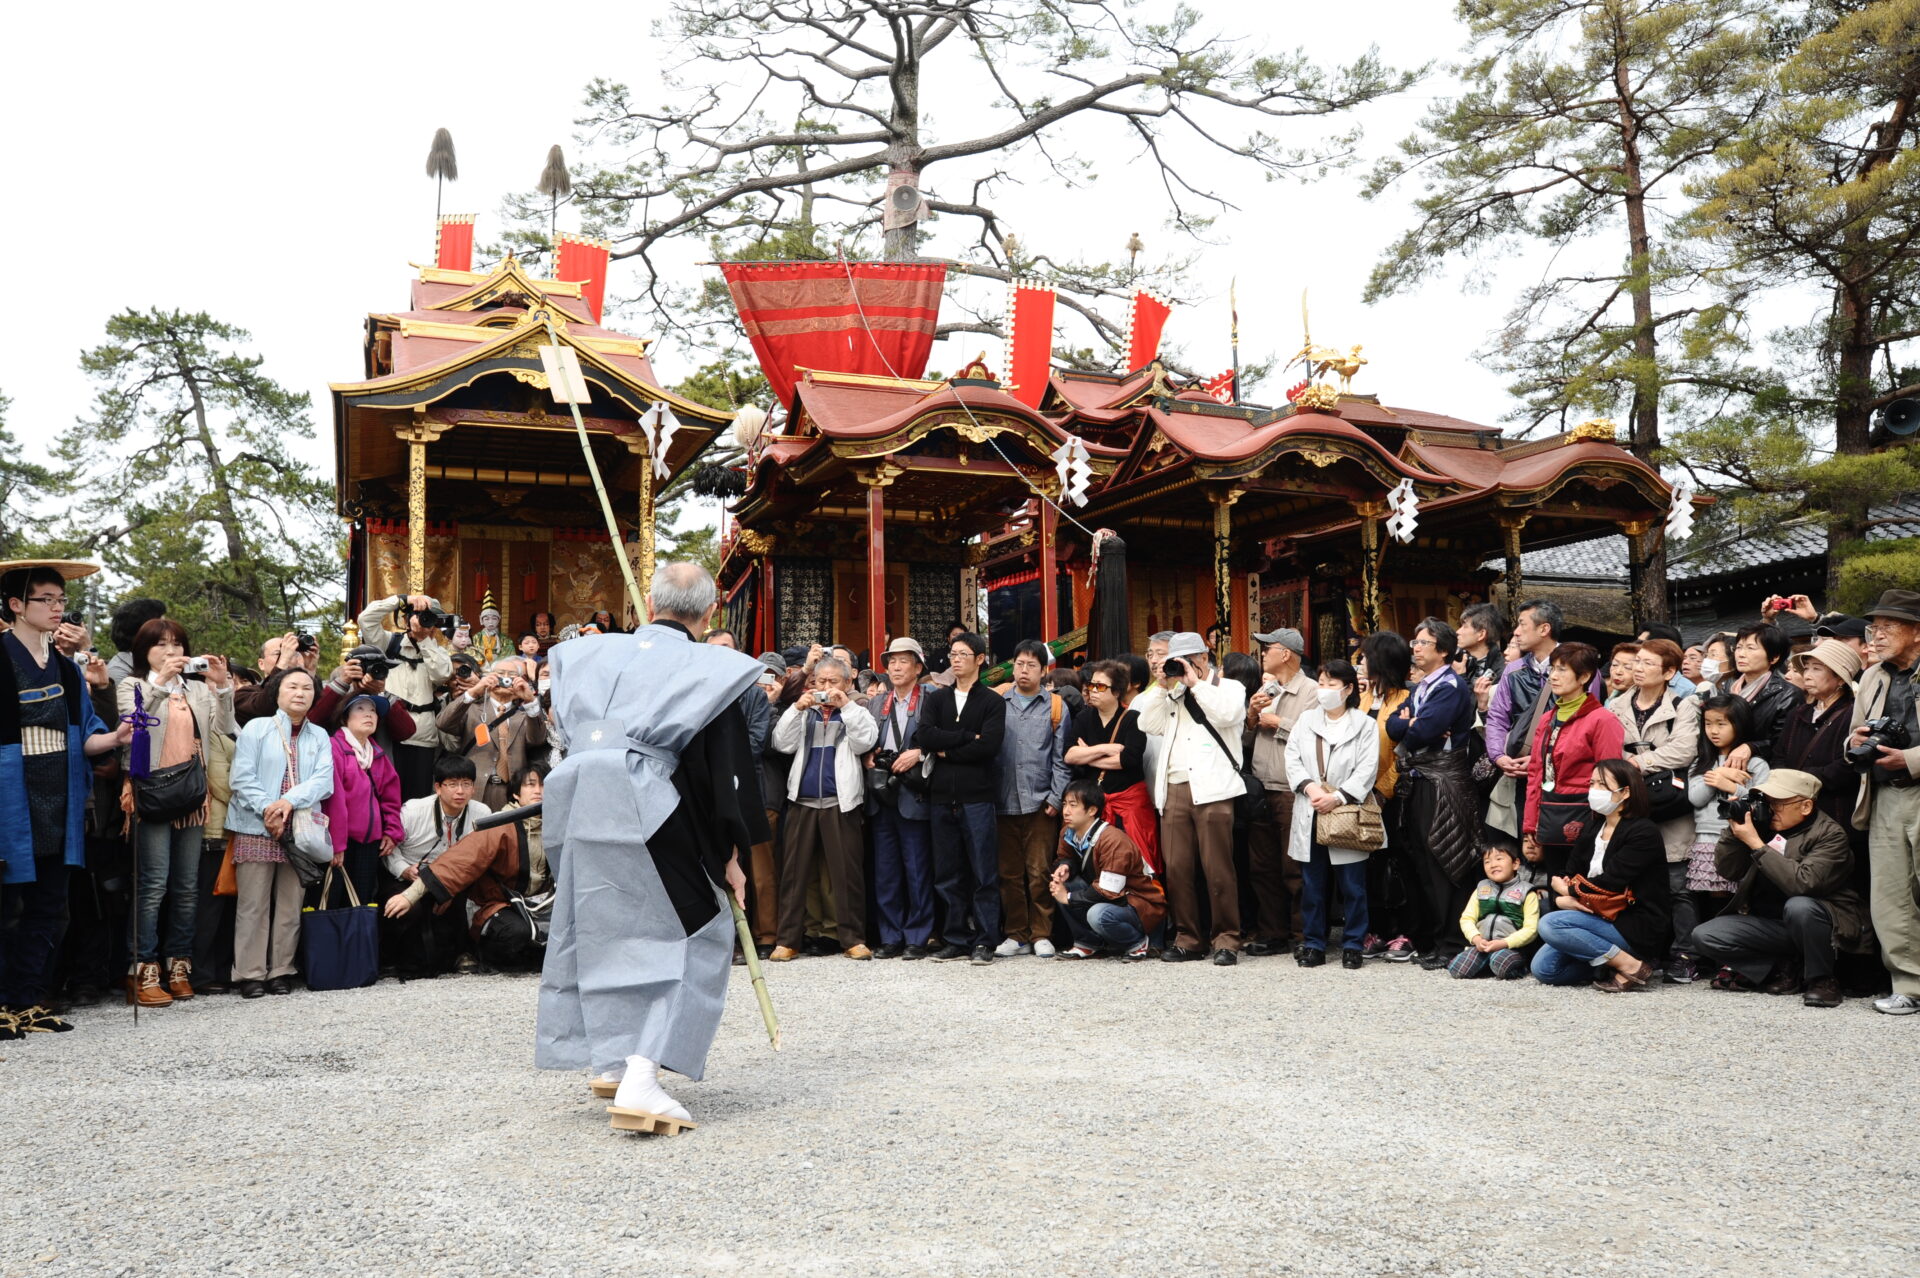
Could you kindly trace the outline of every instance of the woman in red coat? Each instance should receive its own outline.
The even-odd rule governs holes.
[[[361,693],[350,698],[342,714],[342,725],[332,738],[334,789],[324,806],[333,839],[335,867],[343,867],[362,903],[374,902],[380,859],[404,838],[400,812],[402,800],[400,782],[394,765],[373,737],[387,710],[384,697]],[[338,894],[344,904],[344,890]]]
[[[1625,735],[1621,721],[1587,690],[1602,661],[1597,649],[1582,642],[1565,642],[1551,652],[1548,681],[1552,701],[1534,736],[1522,822],[1524,856],[1553,876],[1563,874],[1570,853],[1583,828],[1591,819],[1587,796],[1595,762],[1622,757]]]

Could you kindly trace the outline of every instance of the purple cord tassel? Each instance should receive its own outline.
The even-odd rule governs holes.
[[[135,779],[147,777],[150,771],[148,726],[158,722],[157,717],[145,714],[141,685],[136,682],[134,688],[135,709],[128,719],[134,726],[131,748],[129,775]]]

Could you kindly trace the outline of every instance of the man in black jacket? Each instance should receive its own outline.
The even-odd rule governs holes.
[[[935,756],[930,781],[931,828],[935,889],[944,909],[943,946],[931,956],[944,962],[970,955],[974,965],[989,965],[1000,938],[1001,918],[998,860],[995,770],[1004,734],[1006,702],[978,682],[988,651],[984,639],[968,631],[952,637],[948,653],[954,685],[932,689],[925,698],[917,742]]]

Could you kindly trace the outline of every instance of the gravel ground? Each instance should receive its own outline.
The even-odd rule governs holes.
[[[1913,1215],[1920,1179],[1910,1117],[1920,1082],[1920,1020],[1688,987],[1627,996],[1448,978],[1376,962],[1360,973],[1253,959],[1236,968],[1013,959],[991,967],[811,959],[771,969],[786,1050],[770,1054],[746,983],[737,980],[706,1082],[667,1081],[702,1126],[676,1139],[613,1134],[579,1077],[531,1068],[534,979],[487,975],[255,1001],[211,997],[140,1017],[119,1006],[80,1012],[75,1034],[0,1045],[0,1275],[329,1275],[765,1274],[1384,1275],[1913,1275],[1920,1267]]]

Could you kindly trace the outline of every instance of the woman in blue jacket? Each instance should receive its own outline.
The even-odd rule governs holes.
[[[297,811],[317,809],[333,790],[332,750],[327,732],[306,718],[316,695],[315,677],[300,667],[277,671],[263,687],[264,698],[277,709],[272,716],[252,720],[239,731],[231,774],[232,794],[227,819],[237,883],[234,978],[244,998],[289,993],[299,932],[302,891],[296,868],[288,862],[281,841]]]

